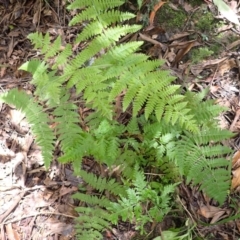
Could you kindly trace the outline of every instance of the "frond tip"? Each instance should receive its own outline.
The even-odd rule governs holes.
[[[21,111],[25,114],[28,121],[31,126],[32,131],[36,139],[36,142],[41,148],[45,166],[47,169],[50,165],[54,148],[53,144],[54,142],[54,135],[48,124],[49,120],[48,115],[44,113],[43,109],[39,104],[35,103],[33,98],[32,98],[24,92],[13,89],[8,92],[0,95],[0,100],[8,104],[14,105],[17,109]]]

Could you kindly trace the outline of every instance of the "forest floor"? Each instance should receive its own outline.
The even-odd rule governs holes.
[[[197,0],[193,1],[176,0],[165,4],[157,9],[156,15],[149,17],[151,1],[143,1],[143,7],[139,11],[133,1],[127,1],[123,8],[127,11],[133,12],[138,16],[133,21],[144,25],[142,31],[130,36],[125,41],[136,39],[145,41],[141,50],[153,59],[165,59],[164,69],[168,69],[176,78],[176,82],[180,84],[186,89],[197,92],[209,88],[208,98],[215,99],[217,103],[230,108],[219,119],[219,124],[221,128],[229,129],[237,134],[235,138],[225,144],[232,147],[234,155],[232,162],[232,193],[228,196],[235,200],[235,204],[230,206],[227,202],[222,208],[216,206],[213,201],[202,194],[198,189],[182,184],[179,189],[179,201],[186,211],[180,218],[190,219],[196,224],[193,231],[195,236],[199,239],[213,239],[236,240],[240,238],[240,219],[231,220],[229,216],[237,214],[240,203],[239,189],[240,181],[240,146],[239,130],[240,126],[240,100],[239,96],[240,82],[240,29],[222,17],[212,3]],[[54,160],[48,172],[43,166],[43,161],[39,147],[34,142],[34,138],[30,132],[31,127],[26,121],[24,115],[13,107],[0,103],[0,239],[4,240],[23,239],[59,239],[64,240],[75,239],[74,220],[78,215],[74,208],[80,204],[72,199],[71,195],[78,190],[78,185],[82,183],[81,179],[74,176],[70,165],[61,165]],[[38,58],[38,53],[27,38],[28,34],[38,31],[44,33],[48,32],[53,39],[60,35],[63,42],[74,44],[74,38],[83,26],[68,27],[68,22],[75,13],[66,11],[66,2],[58,0],[51,1],[31,0],[0,0],[0,93],[16,87],[20,90],[34,95],[34,87],[30,84],[31,76],[25,72],[17,69],[26,61],[33,58]],[[113,227],[111,232],[106,232],[104,238],[124,240],[141,239],[132,225],[122,223]],[[176,217],[168,217],[159,227],[162,231],[176,225]],[[240,8],[238,1],[227,1],[236,14]],[[92,165],[91,161],[85,161],[85,167],[91,169]],[[55,160],[59,153],[55,151]],[[82,46],[73,46],[79,48]]]

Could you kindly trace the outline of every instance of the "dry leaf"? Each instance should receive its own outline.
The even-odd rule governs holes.
[[[232,171],[233,176],[232,179],[231,188],[232,190],[236,188],[240,185],[240,168],[235,169],[237,170]]]
[[[238,47],[236,46],[240,45],[240,40],[237,40],[231,43],[231,44],[227,46],[227,50],[231,50],[233,48]]]
[[[193,41],[186,42],[188,43],[184,46],[185,47],[181,49],[177,54],[175,59],[173,63],[173,67],[174,66],[182,59],[184,55],[188,53],[194,45],[196,41],[197,40],[193,40]]]
[[[192,65],[190,69],[193,74],[193,75],[198,76],[203,70],[203,69],[207,68],[211,68],[211,67],[219,65],[217,66],[219,66],[225,62],[228,58],[226,57],[223,58],[214,60],[208,60],[203,62],[203,63]]]
[[[204,217],[208,219],[212,218],[211,223],[213,223],[217,222],[220,218],[226,211],[218,207],[213,206],[209,205],[202,205],[198,211],[199,214]]]
[[[20,240],[20,238],[17,232],[12,228],[12,224],[10,223],[6,225],[6,229],[7,235],[9,240]]]
[[[232,58],[227,60],[219,66],[219,71],[221,75],[222,77],[226,71],[227,72],[231,69],[235,67],[237,67],[237,66],[236,62],[234,58]]]
[[[240,166],[240,151],[237,151],[234,155],[232,161],[232,168],[235,169]]]
[[[160,7],[164,5],[166,3],[162,1],[159,1],[153,8],[153,9],[150,14],[149,21],[149,25],[152,26],[154,22],[154,20],[156,13]]]

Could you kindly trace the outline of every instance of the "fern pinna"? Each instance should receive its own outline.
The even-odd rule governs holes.
[[[43,60],[31,60],[22,65],[20,69],[32,72],[32,83],[36,88],[34,98],[15,89],[1,95],[1,100],[14,105],[25,113],[38,143],[41,147],[45,165],[49,167],[54,149],[53,144],[55,139],[60,142],[61,154],[58,159],[62,163],[72,162],[75,173],[83,178],[93,190],[91,197],[82,191],[73,196],[88,205],[78,208],[80,224],[78,228],[79,239],[101,239],[101,232],[108,227],[110,223],[115,223],[120,219],[134,221],[143,233],[146,221],[161,221],[171,208],[170,199],[182,175],[187,178],[188,183],[201,184],[202,190],[222,204],[226,197],[230,179],[229,162],[223,157],[231,151],[221,145],[221,141],[232,136],[229,132],[217,130],[215,118],[223,109],[204,99],[205,92],[197,94],[187,92],[183,95],[180,91],[180,86],[173,84],[174,79],[168,71],[161,70],[162,60],[149,60],[147,56],[138,52],[142,42],[117,43],[124,35],[134,33],[140,29],[140,25],[128,25],[127,21],[135,16],[130,13],[124,13],[116,9],[125,2],[118,0],[77,0],[68,5],[69,10],[75,9],[81,11],[71,20],[70,25],[79,24],[86,26],[76,37],[76,43],[85,42],[85,48],[75,55],[71,44],[62,44],[60,37],[52,41],[49,34],[34,33],[29,35],[29,39],[42,54]],[[83,157],[89,157],[108,167],[110,172],[116,170],[121,179],[117,182],[111,179],[111,175],[106,178],[97,177],[80,169]],[[91,111],[84,121],[85,129],[79,126],[78,102],[83,106],[87,106]],[[160,177],[147,181],[143,173],[145,168],[152,168]],[[122,124],[117,115],[125,112],[132,110],[130,118]],[[41,106],[43,102],[52,112],[47,114]],[[148,214],[143,206],[151,201]],[[77,101],[72,100],[72,91],[77,97]],[[121,104],[117,104],[117,99],[122,99]],[[55,129],[48,128],[50,122]],[[125,215],[126,209],[130,211],[129,215]],[[104,197],[105,192],[108,197]]]

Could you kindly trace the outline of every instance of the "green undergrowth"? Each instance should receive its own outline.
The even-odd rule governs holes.
[[[172,9],[169,5],[168,3],[167,3],[163,5],[157,13],[157,15],[156,17],[159,24],[168,32],[170,29],[174,31],[178,30],[183,29],[184,26],[187,20],[187,16],[188,16],[184,11],[184,10],[179,7],[177,10]],[[168,21],[165,20],[168,19]]]
[[[204,33],[212,33],[215,27],[214,22],[214,17],[211,12],[210,12],[206,9],[201,8],[200,10],[196,12],[193,18],[195,21],[195,23],[196,29]]]
[[[214,54],[214,51],[209,50],[209,49],[205,47],[203,48],[196,48],[192,50],[191,55],[192,63],[195,64],[201,62],[202,60],[206,60],[206,59]]]
[[[120,221],[127,221],[135,224],[142,235],[146,234],[146,224],[162,222],[177,204],[174,200],[177,193],[176,189],[179,183],[186,179],[187,184],[197,185],[210,197],[214,198],[219,204],[223,204],[227,196],[230,183],[230,164],[226,157],[232,150],[222,145],[222,141],[233,136],[229,131],[218,129],[215,119],[224,109],[205,98],[207,91],[198,93],[182,92],[181,86],[173,83],[175,79],[168,71],[160,69],[164,61],[151,60],[139,51],[142,42],[133,41],[119,44],[119,40],[125,35],[134,33],[142,28],[138,25],[129,25],[128,20],[134,18],[133,14],[117,10],[125,2],[118,0],[76,0],[67,7],[70,11],[76,9],[79,13],[71,20],[70,25],[82,24],[86,27],[76,36],[75,44],[85,43],[85,48],[75,56],[71,45],[62,43],[60,36],[52,41],[49,34],[35,33],[28,35],[34,46],[42,54],[42,60],[30,60],[19,68],[32,74],[32,83],[36,89],[33,96],[29,96],[25,92],[14,89],[1,95],[1,101],[13,105],[25,113],[37,143],[41,148],[46,168],[50,166],[55,148],[55,141],[59,142],[61,153],[57,160],[62,164],[71,163],[76,175],[81,177],[86,183],[86,187],[79,186],[79,192],[72,196],[82,202],[76,209],[79,214],[76,223],[78,239],[102,239],[102,232]],[[92,159],[103,171],[99,174],[88,172],[82,168],[84,158]],[[87,107],[90,111],[83,121],[79,114],[79,107]]]

